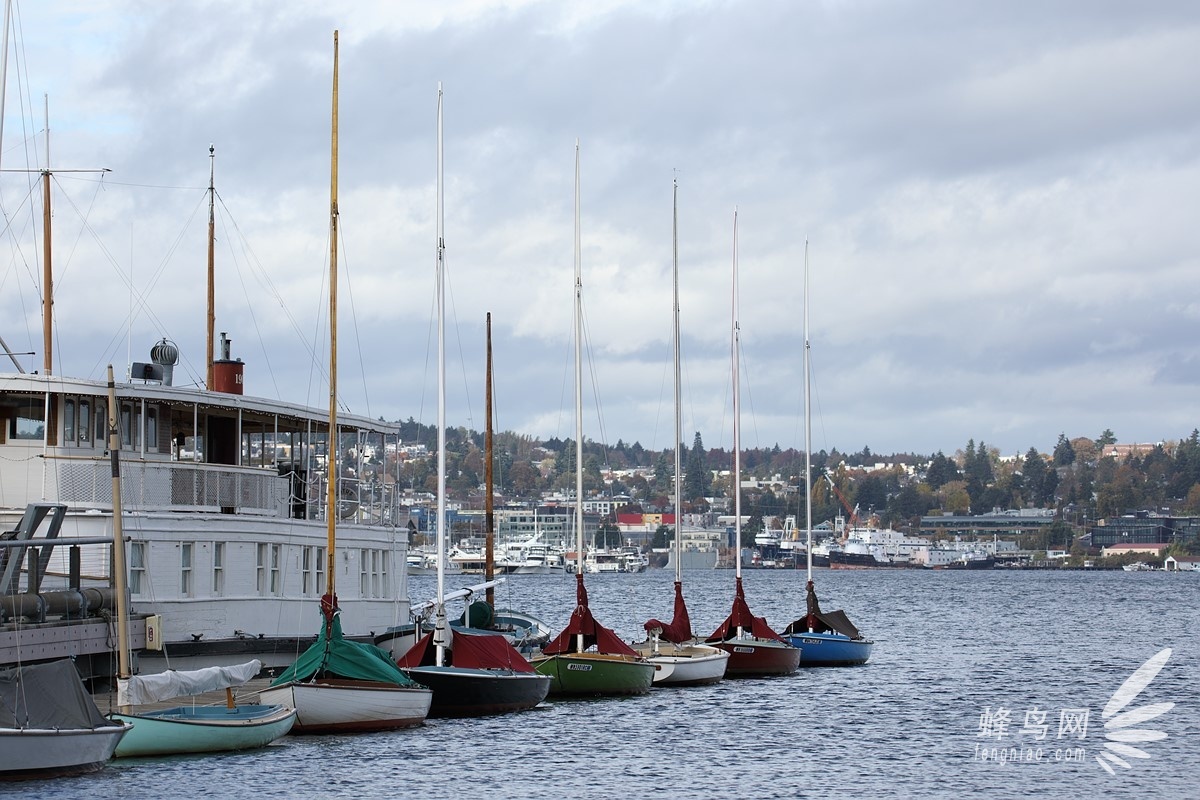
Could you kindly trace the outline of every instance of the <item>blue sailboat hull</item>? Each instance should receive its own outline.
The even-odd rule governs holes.
[[[841,666],[860,665],[866,663],[870,656],[873,644],[869,639],[853,639],[837,633],[804,633],[786,634],[784,638],[788,643],[801,650],[800,667]]]

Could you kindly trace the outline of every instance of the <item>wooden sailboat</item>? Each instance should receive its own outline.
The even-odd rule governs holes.
[[[634,647],[655,666],[653,684],[657,686],[682,686],[711,684],[723,680],[730,655],[722,649],[699,643],[693,635],[687,608],[683,595],[682,570],[682,446],[680,348],[680,325],[677,230],[677,184],[673,184],[673,325],[675,448],[674,472],[675,536],[675,586],[673,619],[670,625],[655,619],[644,623],[650,638]]]
[[[764,618],[754,616],[746,603],[742,581],[741,535],[740,400],[739,366],[740,331],[738,317],[737,240],[737,215],[735,210],[734,225],[732,359],[734,458],[733,490],[735,503],[735,597],[730,615],[706,641],[728,652],[730,657],[726,670],[726,677],[744,677],[789,674],[797,669],[801,653],[772,630]]]
[[[335,30],[334,39],[330,237],[330,347],[329,414],[327,456],[327,592],[320,600],[322,623],[317,640],[259,696],[264,703],[278,703],[298,710],[295,733],[330,733],[404,728],[421,724],[428,714],[433,693],[404,674],[386,652],[375,646],[343,638],[335,587],[338,492],[337,361],[337,258],[338,206],[337,202],[338,38]]]
[[[813,581],[812,526],[811,445],[811,432],[809,310],[809,284],[808,249],[806,241],[804,277],[804,351],[805,467],[807,552],[806,615],[788,625],[784,632],[784,638],[802,651],[800,666],[848,666],[864,664],[869,659],[874,643],[864,638],[843,611],[821,612]]]
[[[112,482],[114,556],[113,570],[118,634],[118,712],[108,715],[114,722],[133,726],[117,745],[114,757],[167,755],[240,750],[264,746],[288,733],[296,720],[296,710],[277,704],[234,704],[231,688],[252,679],[261,670],[261,662],[256,660],[230,668],[214,667],[199,670],[173,671],[145,676],[132,676],[128,628],[120,466],[121,437],[119,432],[113,368],[108,365],[108,419]],[[137,706],[183,696],[219,690],[226,689],[228,701],[224,706],[183,705],[150,711],[137,710]]]
[[[540,674],[501,635],[479,631],[452,630],[447,618],[445,592],[446,538],[446,472],[444,262],[442,124],[442,90],[439,84],[437,116],[437,239],[436,274],[438,346],[437,561],[437,594],[434,630],[426,635],[398,661],[410,677],[434,690],[429,715],[433,717],[458,717],[487,715],[531,708],[544,700],[549,689],[550,678]],[[493,592],[489,575],[487,592]]]
[[[543,648],[543,655],[532,660],[538,672],[553,677],[550,693],[554,695],[611,695],[642,694],[648,692],[652,683],[654,667],[614,633],[595,620],[589,608],[584,578],[583,527],[582,376],[582,306],[581,247],[579,213],[579,146],[577,141],[575,162],[574,311],[576,449],[575,454],[576,482],[575,510],[576,546],[576,606],[565,629]]]

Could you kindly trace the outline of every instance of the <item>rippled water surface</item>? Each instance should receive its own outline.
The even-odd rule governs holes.
[[[921,797],[1197,797],[1200,772],[1200,643],[1197,639],[1200,576],[1161,573],[817,571],[823,608],[843,608],[876,645],[870,663],[862,667],[801,671],[790,677],[725,682],[711,687],[653,691],[648,697],[553,702],[523,714],[471,720],[434,720],[415,730],[357,736],[286,739],[261,751],[232,755],[114,762],[96,775],[8,787],[26,797],[238,797],[603,798],[639,796],[662,798]],[[1141,746],[1150,756],[1110,775],[1094,761],[1106,742],[1101,710],[1118,687],[1147,659],[1168,646],[1173,652],[1164,669],[1132,704],[1175,702],[1173,710],[1139,727],[1164,730],[1170,737]],[[671,614],[673,574],[660,570],[638,575],[587,576],[594,615],[627,639],[642,638],[642,621]],[[535,613],[558,631],[575,602],[573,577],[513,576],[499,589],[498,604]],[[753,570],[744,576],[749,606],[778,629],[803,613],[803,573]],[[732,599],[734,574],[723,571],[685,572],[685,592],[695,629],[708,634],[725,617]],[[986,749],[1042,747],[1043,761],[1030,763],[980,761]],[[1079,714],[1089,712],[1083,737],[1057,734],[1062,711]],[[1013,721],[1005,739],[980,735],[996,729],[980,720],[1004,708]],[[1045,712],[1046,738],[1022,730],[1027,711]],[[413,599],[433,596],[432,578],[412,578]],[[1070,751],[1081,760],[1054,760],[1056,750]]]

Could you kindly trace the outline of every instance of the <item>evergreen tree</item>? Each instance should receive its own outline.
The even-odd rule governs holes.
[[[711,494],[711,474],[706,464],[706,454],[700,432],[696,431],[694,438],[693,446],[687,455],[683,488],[684,498],[691,501],[697,501]]]
[[[1069,440],[1065,436],[1065,432],[1060,434],[1053,453],[1053,458],[1055,466],[1069,466],[1075,462],[1075,451]]]
[[[1026,454],[1022,467],[1023,479],[1023,486],[1025,490],[1025,500],[1029,503],[1040,507],[1046,499],[1044,493],[1047,465],[1035,447],[1030,447]]]

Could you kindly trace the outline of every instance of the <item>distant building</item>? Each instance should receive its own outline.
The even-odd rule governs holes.
[[[1089,531],[1091,547],[1105,548],[1119,544],[1150,544],[1163,543],[1170,544],[1196,540],[1200,535],[1200,517],[1172,517],[1155,515],[1145,511],[1140,511],[1130,515],[1103,519]]]
[[[996,510],[989,514],[975,515],[964,515],[950,514],[927,516],[921,517],[920,532],[929,535],[953,535],[978,536],[995,534],[1009,536],[1033,533],[1044,529],[1055,521],[1054,511],[1045,509],[1020,509],[1003,511]]]
[[[1108,546],[1102,548],[1101,555],[1105,557],[1118,555],[1137,554],[1149,554],[1157,556],[1170,547],[1170,543],[1158,542],[1156,543],[1128,544],[1116,544]]]

